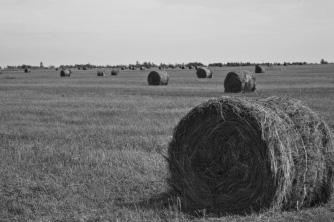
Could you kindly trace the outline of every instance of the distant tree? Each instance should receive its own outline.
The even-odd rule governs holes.
[[[320,64],[328,64],[328,62],[326,60],[322,59],[321,58]]]
[[[191,62],[185,65],[188,67],[190,66],[193,67],[197,67],[204,66],[204,64],[200,62]]]

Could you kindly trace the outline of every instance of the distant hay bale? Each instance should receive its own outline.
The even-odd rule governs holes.
[[[30,69],[26,68],[24,69],[24,73],[30,73],[31,72]]]
[[[256,88],[256,80],[252,73],[248,71],[242,71],[238,72],[229,72],[226,77],[224,81],[224,86],[226,94],[227,93],[231,93],[248,92],[254,92]]]
[[[196,74],[198,78],[212,78],[213,73],[212,70],[206,67],[198,67],[196,71]]]
[[[105,72],[100,70],[98,71],[97,72],[97,76],[101,77],[105,76]]]
[[[168,85],[169,80],[169,76],[167,72],[165,71],[151,71],[148,75],[148,76],[147,80],[149,85]]]
[[[179,196],[183,210],[191,212],[204,209],[219,214],[242,214],[269,209],[278,210],[296,209],[315,206],[329,201],[333,190],[334,151],[332,135],[326,123],[314,112],[298,100],[287,98],[272,97],[260,100],[245,98],[222,97],[218,99],[211,100],[191,110],[179,123],[175,129],[173,137],[168,149],[168,160],[170,175],[168,183],[173,192]]]
[[[259,65],[256,65],[255,68],[255,73],[265,73],[266,72],[265,68]]]
[[[67,69],[62,69],[60,72],[60,76],[63,77],[70,77],[72,72],[71,70]]]
[[[117,76],[119,74],[119,70],[114,69],[112,70],[111,71],[111,75],[113,76]]]

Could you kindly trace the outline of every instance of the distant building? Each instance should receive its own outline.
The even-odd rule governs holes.
[[[40,62],[40,68],[44,68],[43,62]]]

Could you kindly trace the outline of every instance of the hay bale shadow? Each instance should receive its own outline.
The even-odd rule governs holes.
[[[161,210],[170,208],[171,206],[175,204],[175,195],[169,192],[162,192],[164,193],[157,194],[150,197],[142,200],[140,201],[120,203],[116,203],[117,206],[132,209],[148,209]]]

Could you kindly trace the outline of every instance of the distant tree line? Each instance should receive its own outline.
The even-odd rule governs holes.
[[[216,63],[211,63],[207,66],[214,67],[229,67],[246,66],[253,66],[257,65],[268,66],[279,66],[284,65],[282,66],[293,65],[306,65],[309,63],[305,62],[293,62],[275,63],[267,63],[269,62],[264,63],[260,63],[242,62],[234,62],[222,63],[218,62]]]
[[[155,68],[164,69],[173,69],[177,68],[182,69],[190,69],[198,67],[205,66],[204,64],[200,62],[178,63],[173,64],[169,63],[164,63],[156,64],[152,62],[143,62],[141,63],[137,61],[135,64],[131,64],[123,65],[125,64],[113,65],[94,65],[89,63],[85,64],[61,65],[57,68],[71,69],[75,68],[81,70],[86,70],[99,68],[122,69],[128,69],[133,70],[142,69],[140,70],[147,69]],[[208,64],[209,67],[226,67],[249,66],[253,66],[257,65],[268,66],[278,66],[301,65],[307,65],[307,62],[288,62],[278,63],[280,62],[272,63],[267,62],[263,63],[239,62],[228,62],[226,63],[218,62]],[[20,65],[14,66],[7,66],[6,69],[10,69],[14,70],[21,69],[39,69],[43,68],[39,66],[35,66],[24,64]],[[326,64],[330,63],[325,60],[325,59],[321,59],[319,64]],[[47,68],[51,69],[55,69],[55,66],[52,65],[47,67]]]

